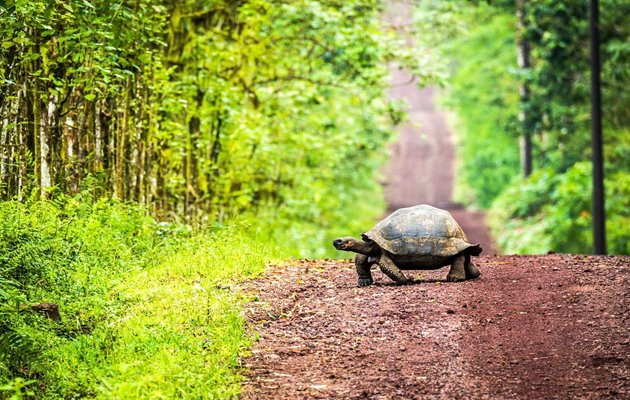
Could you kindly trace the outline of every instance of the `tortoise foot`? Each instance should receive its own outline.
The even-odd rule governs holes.
[[[466,276],[462,274],[453,274],[449,273],[446,278],[447,281],[450,282],[458,282],[466,280]]]
[[[368,286],[373,284],[373,280],[371,279],[359,279],[358,282],[358,286],[361,287]]]
[[[467,279],[475,279],[479,277],[480,276],[480,272],[476,265],[471,262],[469,262],[465,267],[466,280]]]

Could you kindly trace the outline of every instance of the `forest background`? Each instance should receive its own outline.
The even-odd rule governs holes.
[[[395,124],[403,118],[400,105],[387,101],[388,63],[395,62],[412,70],[420,84],[442,84],[444,104],[450,107],[458,133],[458,200],[466,205],[489,209],[497,241],[504,252],[591,252],[587,2],[524,1],[524,24],[518,29],[515,2],[419,1],[414,26],[383,26],[381,2],[368,0],[134,1],[64,0],[0,2],[0,360],[0,396],[19,398],[171,398],[228,397],[239,393],[241,359],[254,335],[244,327],[239,307],[251,299],[236,290],[236,282],[259,275],[267,263],[293,257],[335,256],[328,239],[369,227],[385,209],[377,175]],[[620,0],[602,0],[602,41],[608,244],[611,253],[630,254],[630,173],[626,165],[630,155],[630,97],[625,89],[630,82],[630,28],[624,23],[630,4]],[[519,141],[525,129],[533,131],[534,173],[522,178]],[[515,51],[522,39],[531,47],[531,68],[519,68]],[[409,50],[396,33],[404,29],[414,34],[419,47]],[[527,99],[520,95],[523,84],[530,89]]]

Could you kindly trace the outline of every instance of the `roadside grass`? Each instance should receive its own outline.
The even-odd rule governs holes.
[[[109,201],[90,202],[79,199],[66,199],[61,203],[33,202],[26,205],[12,202],[0,203],[0,394],[0,398],[97,398],[120,399],[230,398],[238,395],[240,388],[239,362],[252,338],[245,331],[240,307],[248,299],[234,284],[260,274],[271,260],[281,256],[281,250],[271,245],[253,229],[243,225],[197,232],[181,225],[158,223],[138,207]],[[32,306],[43,302],[56,303],[62,320],[56,321],[32,311]]]
[[[74,197],[60,196],[50,201],[30,200],[0,202],[0,398],[22,399],[27,398],[55,399],[86,398],[111,399],[193,399],[232,398],[238,396],[242,380],[240,363],[254,337],[246,329],[242,312],[243,304],[251,299],[239,290],[239,282],[259,276],[270,262],[295,257],[331,257],[339,255],[329,243],[335,236],[361,233],[382,214],[382,195],[375,183],[370,181],[355,185],[361,188],[361,194],[324,197],[321,204],[287,208],[242,215],[221,225],[192,228],[184,224],[159,222],[139,206],[106,199],[95,200],[89,189]],[[58,321],[34,309],[45,303],[57,305],[61,317]],[[360,201],[365,195],[372,201]]]
[[[83,338],[78,347],[76,342],[68,342],[58,352],[64,356],[55,360],[55,375],[66,378],[63,385],[69,389],[91,382],[98,397],[123,399],[140,398],[226,398],[238,395],[241,380],[238,373],[239,361],[251,338],[245,335],[244,324],[240,311],[245,298],[233,285],[240,280],[250,278],[261,272],[269,261],[270,249],[235,232],[223,232],[205,237],[197,237],[188,242],[180,249],[164,257],[158,265],[148,270],[138,270],[109,291],[109,299],[126,305],[123,315],[105,320],[103,326]],[[72,380],[68,380],[67,371],[72,371]],[[101,349],[107,349],[104,355]]]

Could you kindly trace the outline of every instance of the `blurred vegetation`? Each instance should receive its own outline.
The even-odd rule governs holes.
[[[415,20],[421,44],[441,43],[433,54],[437,64],[441,60],[450,76],[443,100],[454,112],[459,141],[456,199],[466,204],[489,208],[494,235],[503,252],[536,253],[551,251],[589,254],[592,250],[591,215],[590,127],[590,88],[587,2],[575,1],[528,0],[524,2],[526,26],[523,35],[531,50],[531,68],[519,69],[516,56],[516,11],[514,2],[482,2],[446,0],[420,2]],[[608,251],[614,254],[629,254],[630,197],[628,160],[630,156],[630,100],[626,88],[630,83],[630,27],[625,21],[630,10],[629,2],[605,0],[601,2],[602,78],[606,178]],[[518,118],[523,110],[527,113],[533,132],[533,150],[534,172],[529,178],[523,178],[519,162],[519,139],[523,134],[524,125]],[[531,93],[526,102],[519,101],[519,90],[526,83]]]
[[[495,200],[491,217],[493,226],[497,227],[497,238],[499,246],[507,253],[544,253],[549,251],[584,254],[592,252],[591,203],[591,162],[583,161],[575,164],[563,174],[558,174],[550,168],[538,170],[517,186],[510,187]],[[630,206],[630,174],[624,171],[616,172],[608,170],[606,182],[608,247],[613,254],[630,254],[628,225],[630,218],[628,211]]]

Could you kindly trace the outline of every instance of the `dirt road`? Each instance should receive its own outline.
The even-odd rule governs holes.
[[[480,257],[478,264],[482,273],[480,279],[458,283],[445,283],[446,270],[409,274],[419,280],[417,284],[394,287],[384,275],[375,272],[376,284],[362,289],[356,286],[356,274],[351,263],[335,261],[300,261],[270,268],[264,279],[248,283],[247,290],[257,294],[257,301],[251,305],[248,314],[252,325],[261,335],[244,365],[249,377],[242,396],[247,399],[563,399],[630,399],[630,257],[606,257],[559,255],[542,256]]]

